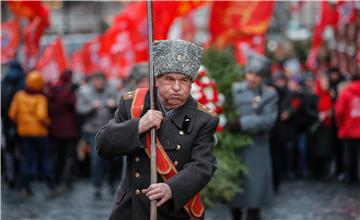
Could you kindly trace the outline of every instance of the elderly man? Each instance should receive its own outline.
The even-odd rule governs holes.
[[[233,84],[233,102],[240,117],[229,124],[230,130],[234,132],[244,132],[251,136],[253,143],[243,149],[239,156],[243,160],[250,173],[241,180],[243,192],[237,194],[232,203],[233,220],[237,220],[241,219],[241,208],[247,208],[247,220],[260,220],[260,208],[268,202],[272,194],[272,174],[269,144],[269,133],[275,122],[278,112],[277,102],[278,98],[276,90],[263,84],[263,80],[270,72],[270,66],[268,61],[265,57],[255,54],[249,55],[248,63],[245,69],[246,73],[245,82],[237,82]]]
[[[156,110],[149,110],[149,92],[145,89],[139,89],[128,93],[121,99],[114,118],[98,132],[96,139],[98,154],[103,157],[112,157],[118,155],[127,155],[127,167],[125,176],[117,192],[115,203],[110,219],[149,219],[150,201],[156,199],[158,208],[158,219],[179,219],[202,218],[204,209],[200,201],[198,192],[208,183],[216,168],[216,160],[213,154],[213,148],[215,143],[214,134],[219,120],[216,114],[204,106],[196,102],[190,94],[192,82],[196,77],[200,64],[203,49],[187,41],[175,40],[154,41],[154,71],[156,78]],[[157,144],[158,184],[150,184],[150,172],[149,145],[147,137],[148,131],[155,126],[157,130]]]

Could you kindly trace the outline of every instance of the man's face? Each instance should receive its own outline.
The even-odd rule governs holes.
[[[106,81],[105,80],[104,78],[100,77],[95,77],[97,78],[92,79],[92,83],[94,87],[98,90],[103,90],[105,86]]]
[[[300,90],[300,84],[297,82],[293,80],[290,80],[288,84],[288,89],[291,91],[295,92]]]
[[[190,94],[192,82],[190,78],[181,74],[177,73],[167,73],[157,77],[156,81],[156,85],[158,89],[159,95],[159,96],[161,100],[165,106],[165,108],[170,109],[177,108],[183,105],[187,100]]]
[[[314,91],[312,90],[316,91],[314,90],[316,85],[316,84],[315,80],[311,78],[312,79],[306,79],[305,82],[305,87],[306,87],[311,90]]]
[[[262,82],[262,77],[258,75],[255,73],[250,72],[245,75],[246,80],[249,87],[249,88],[254,89],[258,88],[261,84]]]
[[[331,71],[330,73],[330,77],[329,75],[331,81],[334,82],[338,81],[339,79],[339,73],[335,71]]]
[[[329,88],[329,80],[326,76],[322,75],[324,76],[320,76],[320,86],[322,90],[328,90]]]
[[[279,88],[285,88],[286,86],[286,79],[282,78],[279,78],[275,80],[274,84]]]

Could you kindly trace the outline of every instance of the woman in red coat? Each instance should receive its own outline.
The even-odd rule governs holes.
[[[358,169],[359,165],[360,151],[360,74],[358,73],[352,77],[352,80],[349,84],[340,94],[335,106],[336,120],[338,127],[338,137],[344,140],[345,152],[345,163],[346,175],[347,181],[353,181],[360,180],[359,170]]]

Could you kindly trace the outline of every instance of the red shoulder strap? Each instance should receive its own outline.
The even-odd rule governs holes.
[[[132,103],[131,110],[131,117],[134,118],[139,118],[141,117],[141,113],[144,105],[145,99],[146,94],[148,90],[148,88],[138,88],[140,89],[136,89],[134,93],[135,93],[134,96]]]
[[[177,171],[172,161],[169,157],[158,139],[156,139],[157,149],[156,147],[157,161],[157,171],[165,181],[176,175]],[[204,207],[201,202],[200,193],[197,193],[194,197],[189,200],[184,206],[184,208],[192,219],[197,219],[202,217],[204,212]],[[138,88],[135,92],[131,108],[131,114],[132,118],[141,118],[141,113],[143,109],[146,94],[148,90],[147,88]],[[150,133],[146,133],[146,146],[145,150],[150,159],[150,150],[151,140]]]

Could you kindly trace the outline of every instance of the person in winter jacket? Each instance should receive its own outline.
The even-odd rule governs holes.
[[[345,152],[345,168],[346,178],[348,182],[356,181],[360,181],[360,176],[358,168],[360,164],[359,165],[360,151],[360,116],[360,74],[358,73],[353,75],[352,80],[345,89],[344,88],[340,94],[336,103],[335,110],[336,121],[338,126],[338,137],[344,140]]]
[[[5,143],[5,148],[3,153],[4,159],[4,174],[5,180],[9,185],[10,188],[14,188],[17,183],[17,175],[18,159],[15,155],[18,137],[17,136],[15,124],[12,122],[8,116],[8,112],[10,107],[11,102],[16,92],[24,88],[25,84],[25,75],[22,67],[18,61],[12,59],[9,63],[5,72],[5,75],[1,83],[1,115],[4,135]]]
[[[30,184],[30,180],[34,175],[34,171],[38,163],[34,160],[39,159],[41,162],[41,170],[44,177],[46,178],[47,184],[52,194],[53,186],[51,154],[51,146],[48,139],[48,128],[50,121],[48,115],[48,104],[46,96],[43,93],[44,82],[42,77],[38,71],[31,71],[26,78],[26,86],[24,90],[21,90],[16,93],[10,107],[9,114],[9,118],[17,125],[17,132],[20,138],[21,144],[20,149],[21,185],[24,195],[29,196],[33,194]]]
[[[239,117],[228,123],[229,131],[235,133],[244,132],[252,138],[252,143],[242,149],[238,154],[238,158],[243,160],[249,171],[249,175],[240,177],[243,191],[236,194],[230,204],[233,220],[237,220],[241,219],[243,214],[246,214],[246,220],[257,220],[261,219],[261,209],[271,202],[273,195],[271,157],[269,143],[269,135],[278,115],[278,96],[275,89],[264,84],[264,79],[270,74],[270,63],[267,57],[257,54],[251,54],[248,58],[248,63],[245,68],[245,82],[235,82],[232,87],[232,95],[234,104]]]
[[[116,100],[117,94],[116,89],[109,84],[104,74],[100,72],[91,75],[89,80],[90,84],[81,86],[77,95],[76,106],[76,110],[79,115],[83,117],[84,122],[82,126],[82,130],[85,141],[90,147],[90,162],[92,179],[95,190],[94,195],[95,198],[102,198],[102,188],[105,171],[108,171],[110,166],[110,162],[103,159],[96,154],[95,145],[95,136],[98,130],[100,130],[113,116],[117,106],[117,101]],[[113,183],[114,182],[109,182],[111,188]]]
[[[49,101],[49,112],[51,121],[50,132],[55,148],[55,165],[54,169],[55,173],[55,184],[57,185],[64,184],[65,189],[72,189],[72,172],[76,159],[76,149],[77,143],[80,133],[77,123],[75,106],[76,102],[75,87],[72,81],[72,71],[66,70],[61,76],[58,84],[50,88],[48,95]]]
[[[334,114],[331,118],[333,127],[331,136],[334,148],[335,158],[335,166],[336,170],[335,171],[337,175],[338,175],[340,179],[342,175],[343,177],[344,167],[343,168],[344,163],[343,159],[344,157],[344,151],[341,140],[340,140],[336,134],[337,134],[338,130],[337,125],[335,121],[335,117]],[[339,89],[339,85],[341,85],[344,83],[345,79],[340,72],[338,68],[331,68],[328,70],[328,74],[330,86],[330,93],[333,103],[335,103],[338,97],[340,88]]]
[[[317,103],[318,120],[311,125],[310,130],[310,137],[309,162],[310,174],[315,178],[322,178],[327,177],[330,173],[330,169],[331,161],[333,154],[333,144],[331,136],[332,134],[333,124],[331,118],[333,114],[333,104],[330,93],[330,87],[328,77],[325,75],[320,75],[317,80],[316,85],[316,94],[318,98]]]

